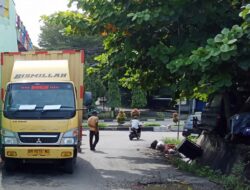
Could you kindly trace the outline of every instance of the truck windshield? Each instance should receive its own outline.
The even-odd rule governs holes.
[[[71,118],[75,116],[76,110],[74,91],[73,85],[70,83],[47,83],[20,83],[12,84],[8,85],[5,99],[4,108],[4,116],[10,119],[64,119]]]

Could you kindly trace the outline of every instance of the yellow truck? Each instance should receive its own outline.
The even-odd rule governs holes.
[[[48,51],[5,53],[1,53],[1,75],[2,87],[1,91],[3,104],[1,121],[2,155],[7,170],[13,170],[19,164],[27,162],[51,162],[55,161],[59,162],[66,172],[72,173],[76,162],[77,153],[80,149],[82,133],[82,110],[84,89],[83,84],[84,51],[66,50],[68,51]]]

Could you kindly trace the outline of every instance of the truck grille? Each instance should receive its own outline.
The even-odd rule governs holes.
[[[18,133],[19,138],[22,143],[33,143],[37,144],[50,143],[57,143],[60,135],[60,133]]]

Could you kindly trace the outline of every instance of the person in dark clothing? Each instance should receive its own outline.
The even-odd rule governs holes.
[[[90,131],[89,136],[90,150],[95,151],[95,148],[99,140],[99,133],[98,122],[99,118],[97,116],[97,111],[93,111],[92,114],[91,118],[90,116],[87,122],[88,123],[89,131]],[[94,144],[93,141],[93,136],[95,140],[94,139]]]

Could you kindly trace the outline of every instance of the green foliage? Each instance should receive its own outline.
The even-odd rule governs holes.
[[[217,1],[205,0],[201,1],[179,0],[170,1],[162,0],[144,0],[128,1],[112,0],[108,1],[90,0],[70,0],[71,3],[76,3],[78,8],[85,11],[79,12],[63,12],[44,18],[50,22],[63,24],[65,28],[63,32],[84,35],[87,33],[102,35],[104,39],[103,44],[106,51],[97,58],[100,64],[98,65],[99,73],[102,72],[106,81],[116,77],[122,86],[129,89],[135,89],[139,84],[143,90],[148,92],[165,87],[169,87],[175,89],[176,97],[180,96],[194,96],[202,99],[206,99],[207,95],[224,88],[229,88],[242,79],[235,76],[243,70],[248,70],[249,66],[247,63],[249,55],[247,40],[243,40],[244,31],[241,30],[241,21],[238,16],[241,5],[241,1],[233,0]],[[246,22],[242,28],[247,28],[249,19],[247,8],[240,14]]]
[[[138,88],[132,90],[132,102],[131,107],[142,108],[145,106],[146,106],[147,103],[146,94],[142,89],[138,87]]]
[[[177,145],[181,143],[181,140],[176,138],[166,138],[164,141],[165,144],[173,144]]]
[[[120,110],[116,118],[118,123],[121,124],[123,124],[125,121],[127,117],[126,118],[126,113],[125,112]]]
[[[120,107],[121,105],[121,97],[119,87],[117,81],[113,80],[111,81],[109,81],[108,86],[108,105],[112,108]]]
[[[91,91],[92,92],[93,100],[96,101],[98,97],[102,97],[106,96],[106,90],[105,83],[104,85],[102,78],[101,80],[101,75],[98,73],[92,72],[94,68],[95,67],[88,66],[86,65],[84,69],[85,69],[86,76],[84,77],[84,81],[85,87],[87,91]]]
[[[243,170],[243,164],[241,163],[234,166],[233,171],[230,175],[223,175],[221,172],[212,170],[212,169],[207,166],[203,166],[194,162],[191,163],[191,164],[184,161],[178,158],[172,158],[168,160],[179,169],[185,171],[189,172],[202,177],[206,177],[210,180],[220,184],[227,190],[249,190],[250,186],[245,182],[242,176]]]
[[[160,119],[164,119],[165,118],[165,114],[161,112],[157,112],[156,115],[157,118]]]
[[[189,84],[188,88],[182,86],[182,94],[185,96],[194,94],[197,98],[202,93],[210,94],[225,88],[231,87],[236,77],[238,77],[238,72],[235,72],[235,69],[240,69],[239,63],[235,61],[239,55],[238,48],[238,44],[243,35],[243,30],[239,25],[234,25],[230,30],[226,28],[223,29],[220,34],[218,34],[213,38],[207,40],[207,45],[203,47],[200,47],[192,52],[192,53],[189,57],[185,57],[174,60],[167,66],[171,71],[173,73],[179,73],[184,70],[186,72],[195,72],[196,78],[190,78],[190,75],[187,75],[179,81],[180,85],[185,84],[185,80],[189,80]],[[190,92],[190,87],[194,90]],[[218,71],[220,71],[218,75]],[[199,84],[199,86],[196,85]]]
[[[50,23],[45,20],[44,19],[44,24],[41,28],[41,33],[39,37],[39,46],[45,49],[49,50],[53,50],[74,49],[83,49],[88,53],[92,50],[97,50],[101,49],[102,45],[101,47],[102,39],[98,36],[92,36],[86,35],[82,36],[78,35],[69,35],[65,34],[64,29],[64,25],[60,24]]]
[[[98,127],[100,128],[104,128],[109,126],[105,123],[98,123]],[[88,125],[87,124],[83,124],[84,129],[85,128],[88,128]]]
[[[198,137],[193,135],[190,135],[186,138],[189,140],[195,143],[197,142]]]
[[[84,82],[86,91],[91,91],[93,95],[93,99],[96,101],[97,97],[105,96],[105,87],[103,83],[101,78],[102,76],[98,73],[93,73],[94,67],[88,66],[94,62],[93,58],[97,53],[102,51],[102,39],[98,36],[92,36],[86,35],[82,36],[74,34],[69,35],[65,33],[64,29],[64,25],[60,23],[57,24],[52,22],[52,23],[48,22],[45,18],[44,24],[41,28],[41,33],[39,37],[39,46],[47,50],[56,50],[73,49],[80,50],[84,49],[86,56],[85,72]]]
[[[105,123],[98,123],[98,127],[100,128],[104,128],[109,126]]]

